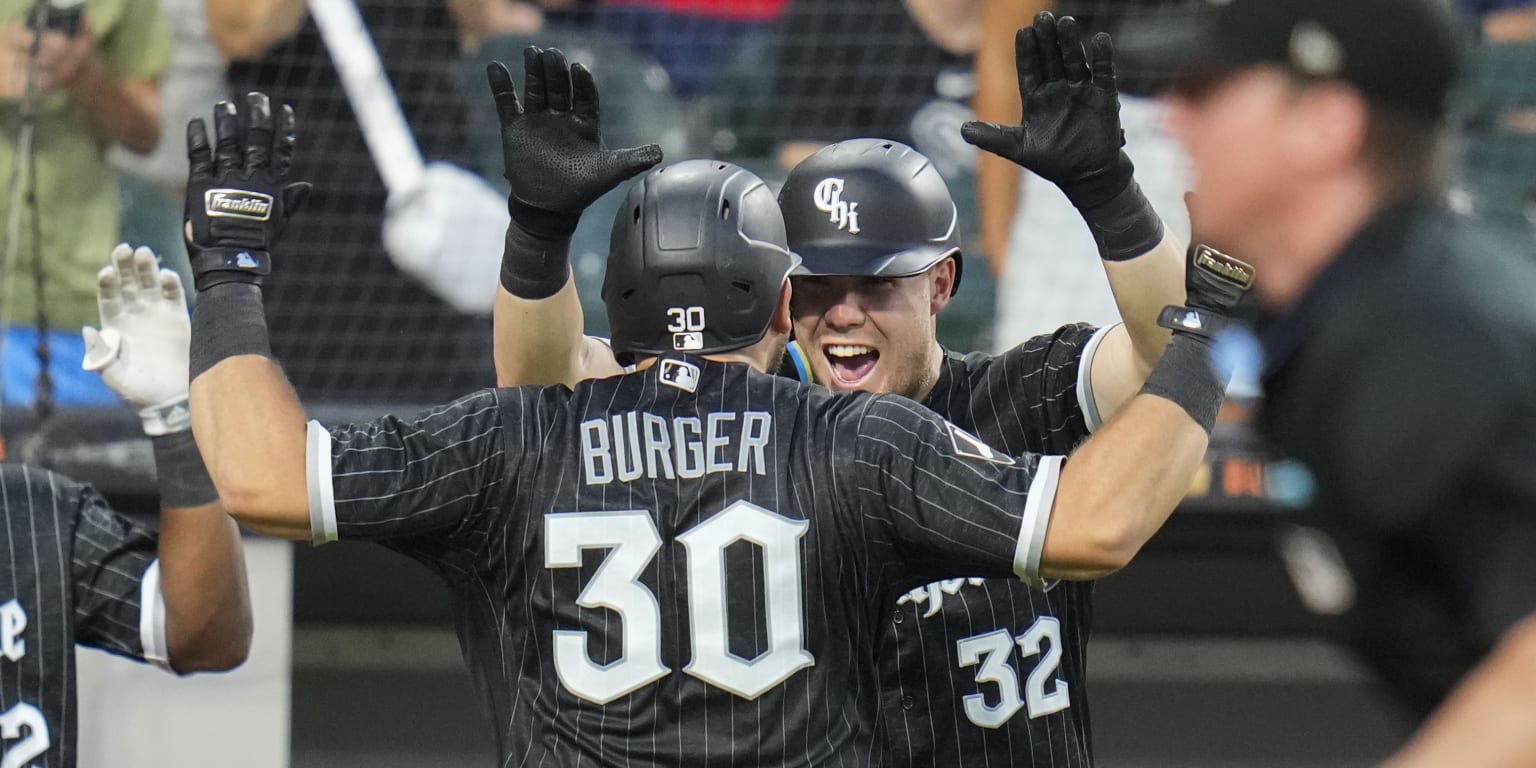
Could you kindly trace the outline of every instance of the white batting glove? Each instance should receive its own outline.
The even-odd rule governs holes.
[[[139,408],[145,432],[154,437],[190,429],[190,413],[188,409],[190,324],[180,279],[175,272],[158,268],[156,256],[147,246],[135,250],[122,243],[113,250],[110,263],[98,272],[98,303],[102,329],[87,326],[81,329],[87,351],[81,367],[98,372],[104,382],[132,405]]]

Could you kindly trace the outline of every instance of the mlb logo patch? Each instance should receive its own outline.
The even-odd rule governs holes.
[[[999,453],[979,438],[951,423],[946,422],[950,435],[955,453],[960,456],[981,460],[1003,465],[1015,465],[1013,458]]]
[[[679,332],[673,334],[673,338],[674,350],[681,351],[689,351],[702,349],[703,345],[702,333],[698,332]]]
[[[660,364],[660,379],[662,383],[692,393],[696,391],[701,373],[698,367],[688,362],[668,359],[663,359]]]

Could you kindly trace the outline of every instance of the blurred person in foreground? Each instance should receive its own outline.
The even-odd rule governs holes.
[[[50,328],[75,329],[95,318],[94,268],[119,239],[119,202],[106,151],[116,145],[138,154],[154,150],[161,132],[159,78],[170,60],[172,44],[169,28],[156,0],[88,0],[69,11],[50,10],[40,26],[31,1],[0,4],[0,200],[0,229],[16,214],[19,227],[9,253],[0,253],[0,323],[6,324],[3,351],[6,403],[30,403],[38,362],[32,351],[40,304]],[[49,333],[55,397],[61,403],[111,402],[115,397],[95,377],[86,376],[70,363],[84,353],[73,330]],[[28,97],[34,110],[33,171],[18,177],[17,141]],[[28,203],[28,195],[35,195],[35,208]],[[13,198],[13,181],[21,184]]]
[[[1265,277],[1256,290],[1265,312],[1257,328],[1263,353],[1261,430],[1314,473],[1317,489],[1304,525],[1293,528],[1280,545],[1304,601],[1315,611],[1337,617],[1339,628],[1403,703],[1431,721],[1399,758],[1399,765],[1532,765],[1536,759],[1536,571],[1536,388],[1536,276],[1529,263],[1530,246],[1504,242],[1443,205],[1443,174],[1453,123],[1453,96],[1466,59],[1461,20],[1437,0],[1235,0],[1164,24],[1145,26],[1124,41],[1123,55],[1174,76],[1168,126],[1188,151],[1197,182],[1190,213],[1199,237],[1243,254]]]

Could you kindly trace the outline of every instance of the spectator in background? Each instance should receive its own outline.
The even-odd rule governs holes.
[[[675,94],[687,100],[707,93],[732,53],[749,38],[766,33],[783,12],[790,0],[602,0],[596,10],[597,28],[629,44],[632,48],[657,60],[669,75]]]
[[[983,154],[977,171],[980,218],[980,246],[1009,301],[999,303],[995,332],[996,346],[1003,347],[1074,320],[1107,327],[1120,320],[1107,280],[1095,262],[1096,246],[1066,198],[1050,183],[1004,159]],[[1075,17],[1082,26],[1085,40],[1101,30],[1113,34],[1156,8],[1176,4],[1178,0],[983,0],[983,29],[976,57],[976,118],[1005,123],[1016,120],[1020,107],[1014,72],[1014,30],[1026,26],[1041,9]],[[1121,117],[1127,152],[1135,163],[1142,190],[1176,235],[1187,241],[1190,234],[1182,197],[1188,186],[1188,173],[1181,149],[1160,128],[1162,109],[1148,96],[1148,81],[1123,61],[1119,67]]]
[[[49,327],[50,373],[57,403],[110,402],[117,398],[94,377],[82,376],[73,362],[83,355],[78,329],[96,317],[94,271],[118,239],[119,203],[106,151],[115,145],[137,153],[150,152],[162,135],[158,79],[171,58],[172,36],[156,0],[87,0],[74,34],[50,30],[42,34],[36,63],[36,118],[33,142],[36,188],[30,190],[31,178],[16,178],[16,145],[34,37],[27,24],[32,2],[9,2],[0,7],[0,199],[0,227],[18,212],[20,226],[9,253],[0,255],[0,320],[3,325],[3,399],[9,404],[31,403],[39,364],[34,353],[40,302]],[[28,192],[36,192],[36,210],[13,210],[26,204]],[[21,196],[12,197],[12,180],[23,182]],[[32,239],[34,214],[40,238]]]
[[[1501,226],[1531,234],[1536,233],[1536,0],[1459,0],[1462,6],[1476,15],[1482,38],[1468,100],[1477,109],[1468,125],[1465,158],[1469,208],[1481,218]]]
[[[171,29],[174,53],[160,83],[162,117],[165,129],[154,151],[141,155],[116,146],[109,155],[117,171],[122,215],[121,241],[145,244],[159,255],[164,266],[177,272],[185,284],[192,284],[182,228],[187,162],[182,128],[193,118],[204,115],[209,105],[225,97],[227,90],[222,53],[210,35],[205,0],[159,0]]]

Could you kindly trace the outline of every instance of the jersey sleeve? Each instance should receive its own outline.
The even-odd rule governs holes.
[[[844,492],[857,494],[862,515],[875,518],[875,527],[886,530],[896,562],[886,564],[914,584],[945,577],[1014,575],[1035,587],[1045,586],[1040,576],[1042,549],[1063,457],[1029,454],[1016,458],[1001,453],[974,436],[915,403],[896,397],[872,398],[852,434],[839,429],[837,455],[853,456],[851,487]]]
[[[342,538],[396,540],[432,537],[462,543],[465,538],[484,535],[489,511],[493,510],[508,480],[508,445],[518,442],[509,438],[507,422],[526,399],[519,390],[484,390],[408,419],[388,415],[370,423],[327,428],[310,422],[306,456],[312,538],[316,545]]]
[[[82,495],[74,532],[72,563],[76,633],[78,643],[167,668],[169,663],[166,641],[166,611],[159,584],[159,564],[156,558],[158,538],[155,532],[112,509],[96,491],[87,488]]]
[[[1092,362],[1102,340],[1113,326],[1098,328],[1084,324],[1062,326],[1054,333],[1035,336],[1001,355],[986,384],[987,396],[996,403],[992,407],[998,418],[1011,418],[1017,421],[1016,433],[1028,436],[1031,444],[1021,447],[1030,452],[1067,453],[1103,423],[1093,396]],[[1017,451],[1018,446],[1003,446],[1006,450]]]

